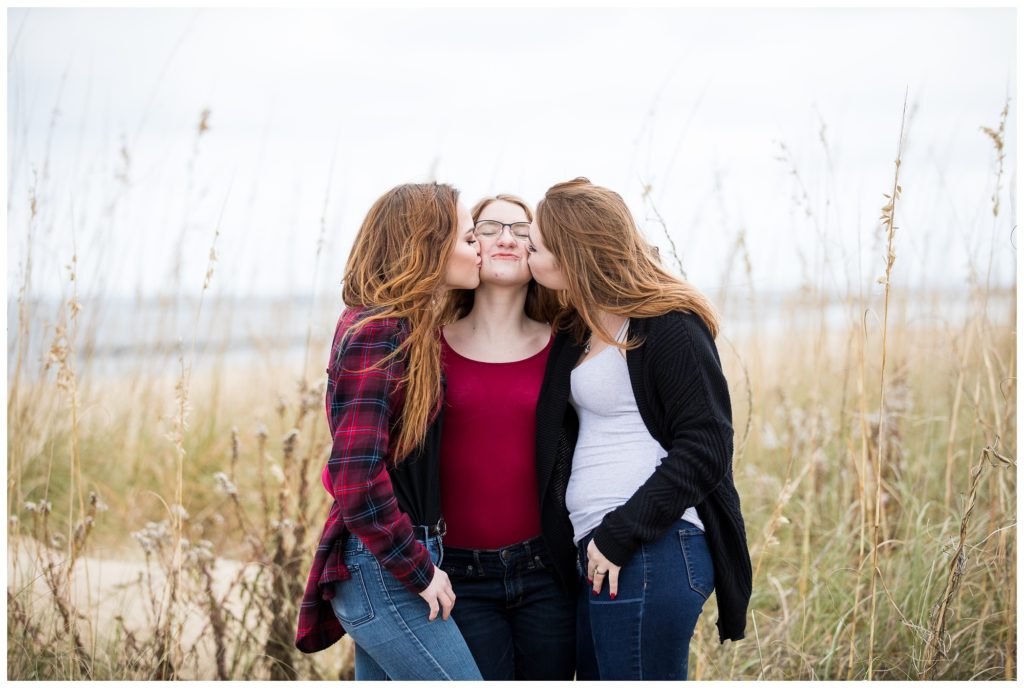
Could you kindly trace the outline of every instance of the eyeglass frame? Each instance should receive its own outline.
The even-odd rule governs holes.
[[[512,223],[502,223],[495,220],[478,220],[474,225],[473,231],[475,236],[481,236],[477,231],[477,225],[484,223],[493,223],[502,226],[498,233],[486,238],[491,238],[500,239],[507,226],[513,239],[519,241],[521,240],[530,241],[529,233],[525,236],[519,236],[512,230],[512,226],[520,224],[529,226],[531,222],[520,221]]]

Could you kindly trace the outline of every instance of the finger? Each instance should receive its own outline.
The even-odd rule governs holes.
[[[438,600],[441,612],[441,617],[445,620],[447,620],[452,604],[449,595],[447,591],[443,591],[438,594]]]
[[[456,599],[456,595],[452,586],[451,587],[450,581],[444,586],[443,593],[449,602],[449,607],[453,607],[455,603]]]
[[[439,610],[438,601],[436,596],[429,598],[428,602],[430,607],[430,612],[428,618],[429,621],[432,621],[436,619]]]
[[[594,597],[599,596],[604,583],[606,577],[606,573],[602,571],[595,571],[593,578],[593,583],[592,588]]]
[[[454,605],[454,595],[445,594],[445,595],[439,597],[443,609],[442,618],[446,621],[448,620]]]
[[[588,583],[593,584],[594,574],[596,567],[596,563],[589,559],[587,566],[587,575]]]
[[[608,576],[609,592],[609,596],[612,601],[616,598],[618,591],[618,585],[619,569],[614,567],[609,569]]]

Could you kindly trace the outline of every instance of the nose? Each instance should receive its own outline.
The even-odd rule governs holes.
[[[510,227],[503,227],[501,233],[500,233],[496,242],[498,246],[514,249],[518,244],[516,237],[513,235]]]

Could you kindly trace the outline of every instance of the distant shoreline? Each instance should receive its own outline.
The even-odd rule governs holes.
[[[329,344],[340,308],[340,300],[305,295],[296,297],[237,299],[224,297],[204,299],[197,321],[198,299],[184,297],[175,302],[165,299],[105,299],[95,302],[82,300],[74,348],[79,362],[95,375],[119,374],[150,364],[156,368],[178,362],[179,352],[195,367],[240,363],[302,361],[308,342],[312,355]],[[770,337],[820,325],[822,316],[828,329],[843,327],[862,316],[858,298],[796,290],[752,293],[739,286],[718,308],[723,321],[722,334],[734,340],[751,336]],[[907,317],[914,321],[933,320],[962,323],[972,307],[971,295],[964,290],[895,290],[890,305],[890,318]],[[22,364],[29,371],[39,372],[55,336],[55,326],[64,304],[51,298],[28,301],[29,335]],[[1016,288],[992,288],[988,293],[989,317],[995,325],[1009,322]],[[19,346],[18,300],[8,299],[8,367],[16,365]],[[880,294],[870,293],[866,307],[881,315]]]

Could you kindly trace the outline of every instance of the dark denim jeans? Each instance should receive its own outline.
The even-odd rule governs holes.
[[[349,536],[345,549],[344,560],[352,575],[351,579],[336,583],[336,593],[332,601],[333,609],[342,626],[355,642],[355,680],[479,680],[481,676],[453,618],[445,622],[440,615],[432,622],[428,620],[429,604],[419,596],[409,591],[383,567],[357,536]],[[436,566],[444,557],[441,539],[435,536],[418,538],[427,548]]]
[[[703,606],[714,587],[714,575],[710,553],[702,530],[687,521],[680,520],[658,539],[641,545],[619,573],[617,599],[610,601],[608,583],[603,585],[600,596],[593,596],[592,586],[587,579],[587,548],[592,538],[590,534],[579,543],[578,553],[580,584],[577,611],[577,680],[685,680],[687,676],[689,644]]]
[[[575,604],[558,585],[550,558],[541,538],[533,539],[496,550],[472,550],[447,547],[442,567],[449,575],[457,597],[453,615],[485,680],[572,680],[575,666]]]

